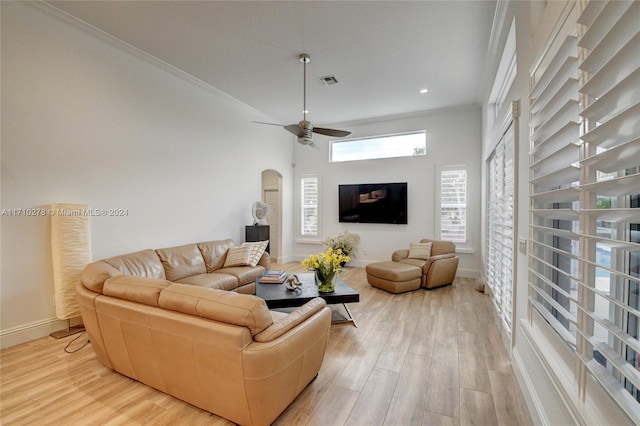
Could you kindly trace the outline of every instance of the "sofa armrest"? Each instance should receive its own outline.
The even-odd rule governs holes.
[[[432,262],[438,261],[438,260],[451,258],[455,257],[455,253],[445,253],[447,254],[443,254],[435,256],[431,256],[428,260]]]
[[[90,290],[97,293],[102,293],[104,284],[109,279],[123,274],[117,269],[102,260],[88,264],[82,271],[80,278],[83,285]]]
[[[432,288],[452,283],[454,281],[457,269],[459,258],[453,255],[449,256],[443,254],[442,257],[436,256],[438,259],[429,262],[431,267],[428,270],[424,270],[423,286],[427,288]]]
[[[248,397],[252,402],[250,408],[253,424],[271,424],[290,403],[313,379],[320,369],[326,351],[331,325],[331,310],[325,306],[305,320],[279,337],[267,342],[252,342],[242,350],[242,367],[244,374],[244,384]]]
[[[266,329],[254,336],[254,340],[258,342],[267,342],[275,339],[279,337],[296,326],[307,320],[311,316],[325,307],[326,303],[324,299],[318,297],[311,300],[302,306],[298,308],[282,319],[274,323]]]
[[[443,254],[429,257],[426,261],[423,267],[423,274],[427,274],[429,271],[433,263],[438,261],[440,260],[454,258],[456,254],[452,253],[445,253],[447,254]]]
[[[271,264],[270,255],[269,253],[265,251],[260,259],[258,263],[258,265],[262,266],[266,269],[264,270],[269,270]]]
[[[392,261],[399,261],[403,259],[407,259],[409,254],[409,250],[407,249],[400,249],[402,250],[397,250],[393,252],[392,257]]]

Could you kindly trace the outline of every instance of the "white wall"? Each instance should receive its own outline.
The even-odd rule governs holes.
[[[416,242],[422,238],[436,238],[436,214],[437,174],[440,167],[450,165],[467,165],[469,169],[469,227],[473,253],[459,253],[460,261],[458,272],[460,276],[477,276],[480,269],[480,234],[481,110],[479,106],[463,106],[402,117],[374,120],[353,124],[337,124],[337,128],[351,131],[354,138],[421,130],[426,130],[427,144],[427,156],[422,156],[336,163],[328,163],[328,138],[314,135],[314,139],[321,149],[317,150],[299,145],[295,149],[294,196],[296,218],[299,213],[299,178],[306,173],[320,173],[321,187],[321,240],[347,229],[361,234],[361,246],[352,264],[359,266],[375,261],[389,260],[394,249],[409,248],[410,242]],[[380,182],[408,182],[408,225],[370,224],[343,224],[338,222],[338,184],[375,183]],[[294,253],[298,254],[297,260],[308,254],[323,250],[317,245],[297,242],[294,246]],[[294,234],[298,235],[299,223],[295,220]]]
[[[239,244],[244,238],[244,226],[252,223],[251,204],[261,198],[261,171],[274,168],[284,176],[283,212],[291,212],[291,164],[293,153],[291,138],[279,129],[251,124],[251,120],[264,120],[268,118],[222,93],[82,25],[44,5],[22,2],[2,2],[2,117],[2,180],[1,209],[34,208],[57,202],[87,203],[94,208],[127,208],[126,217],[91,217],[93,259],[149,248],[156,248],[206,240],[232,238]],[[54,317],[48,217],[3,216],[1,223],[1,302],[0,333],[3,347],[48,334],[62,325]],[[291,247],[291,230],[286,228],[283,246],[287,256]],[[287,214],[285,225],[292,220]]]

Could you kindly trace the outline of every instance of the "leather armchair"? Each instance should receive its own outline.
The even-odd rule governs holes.
[[[422,277],[421,286],[425,288],[434,288],[450,284],[452,283],[455,277],[459,260],[455,253],[455,244],[449,241],[445,241],[426,239],[422,239],[420,243],[432,243],[431,255],[427,260],[408,258],[409,254],[409,249],[395,251],[392,255],[392,261],[416,266],[422,268]]]

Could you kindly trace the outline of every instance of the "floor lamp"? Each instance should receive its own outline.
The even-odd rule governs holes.
[[[84,267],[92,261],[90,238],[89,212],[89,205],[67,204],[52,204],[49,211],[52,212],[51,219],[51,242],[54,284],[54,295],[56,318],[67,321],[67,328],[50,334],[53,338],[62,338],[85,330],[83,324],[71,326],[71,319],[82,316],[76,298],[75,286],[80,282],[80,275]]]

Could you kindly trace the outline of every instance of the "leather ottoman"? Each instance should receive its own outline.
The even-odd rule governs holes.
[[[419,289],[421,285],[421,281],[422,271],[419,267],[403,263],[391,261],[370,263],[365,268],[369,284],[373,286],[387,291],[393,293],[400,293]]]

